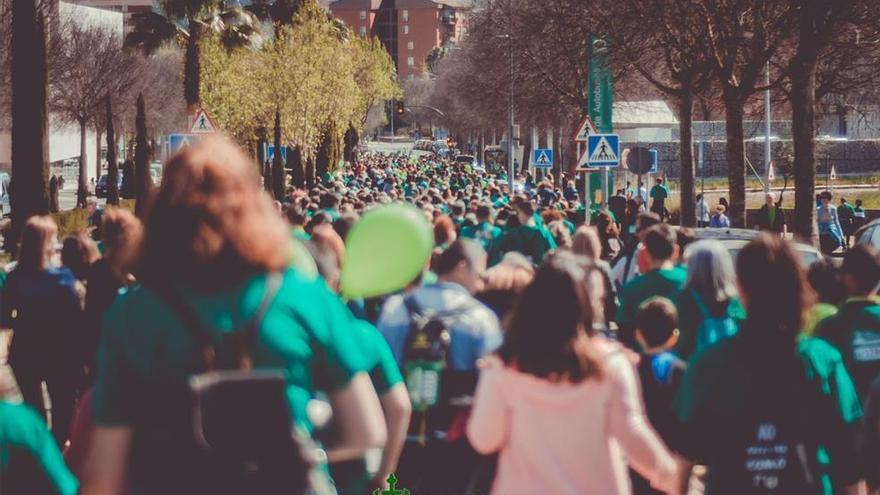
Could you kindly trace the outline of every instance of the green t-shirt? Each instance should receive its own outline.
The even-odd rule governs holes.
[[[743,430],[754,426],[743,420],[756,411],[766,413],[771,400],[777,405],[794,401],[805,415],[801,420],[814,435],[817,444],[809,443],[811,464],[819,467],[824,494],[841,493],[841,488],[858,480],[861,474],[854,442],[862,415],[858,397],[838,351],[820,339],[803,339],[798,342],[796,368],[781,379],[781,363],[786,357],[762,352],[760,334],[746,338],[741,334],[721,341],[695,356],[689,364],[674,403],[675,412],[682,425],[672,446],[688,458],[705,463],[709,469],[705,493],[713,493],[713,466],[736,470],[739,466],[729,465],[736,460],[735,454],[755,432]],[[801,370],[804,387],[796,387]]]
[[[357,338],[361,339],[359,344],[365,356],[371,380],[378,395],[381,396],[397,385],[403,383],[403,378],[399,367],[387,342],[380,332],[369,322],[359,320],[354,333]]]
[[[662,201],[669,197],[669,192],[668,188],[664,185],[656,185],[652,187],[650,193],[650,197]]]
[[[685,284],[687,275],[686,270],[682,265],[669,269],[654,270],[635,278],[623,287],[620,297],[620,303],[616,320],[620,327],[630,326],[637,314],[642,303],[653,297],[664,297],[670,299],[674,304]]]
[[[495,260],[499,260],[508,252],[515,251],[531,258],[532,263],[536,264],[540,264],[548,253],[556,248],[556,243],[546,230],[537,226],[521,225],[508,230],[497,244],[496,253],[491,258]]]
[[[872,382],[880,376],[880,297],[872,298],[852,298],[842,305],[838,313],[820,322],[816,330],[816,335],[829,342],[843,355],[844,362],[856,385],[860,398],[864,401]]]
[[[352,337],[358,328],[357,320],[320,278],[309,278],[288,269],[276,296],[263,317],[259,341],[254,351],[255,368],[284,369],[288,378],[287,394],[295,422],[306,431],[311,431],[312,426],[306,414],[307,403],[319,392],[331,393],[345,386],[357,372],[369,372],[374,365],[361,347],[360,340]],[[157,294],[145,287],[135,287],[120,295],[105,315],[103,332],[98,355],[99,368],[93,401],[94,416],[96,424],[110,426],[130,425],[138,412],[133,407],[141,388],[158,379],[184,381],[199,368],[190,333],[183,328],[180,320]],[[266,275],[258,275],[235,287],[211,294],[198,294],[180,287],[179,292],[205,326],[221,334],[242,329],[259,308],[265,291]]]
[[[15,478],[28,485],[31,494],[40,491],[36,485],[45,482],[61,495],[75,495],[79,488],[79,482],[67,467],[54,439],[48,431],[45,423],[29,406],[0,401],[0,480],[13,478],[7,472],[12,465],[19,469],[32,469],[37,478],[31,478],[28,473],[16,473]],[[0,491],[4,491],[4,483],[0,481]],[[14,488],[7,485],[6,489]],[[42,472],[36,469],[37,465]]]
[[[487,253],[491,252],[493,246],[502,235],[502,230],[498,227],[488,222],[482,222],[475,226],[466,226],[461,229],[461,237],[464,238],[473,239],[479,242]]]
[[[678,326],[680,333],[679,339],[674,351],[682,360],[689,360],[695,351],[697,343],[697,332],[705,318],[697,304],[690,290],[684,290],[676,301],[678,316]],[[745,319],[746,313],[738,298],[732,298],[721,313],[712,315],[721,318],[731,318],[739,322]]]

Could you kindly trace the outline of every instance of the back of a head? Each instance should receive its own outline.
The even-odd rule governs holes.
[[[297,204],[293,204],[287,209],[286,213],[288,221],[292,226],[297,226],[304,227],[308,221],[308,217],[303,208]]]
[[[664,345],[674,334],[678,326],[678,314],[675,306],[669,299],[656,297],[648,300],[640,306],[639,311],[635,317],[634,324],[648,348],[656,348]]]
[[[57,234],[57,226],[52,218],[47,216],[33,216],[28,219],[23,228],[18,250],[18,268],[29,270],[44,270],[51,254],[51,244]]]
[[[434,236],[436,245],[443,245],[448,243],[454,239],[455,233],[455,225],[451,218],[447,215],[440,215],[435,219],[433,227]]]
[[[880,253],[868,245],[862,244],[858,244],[849,250],[844,259],[842,267],[843,274],[850,280],[851,289],[859,293],[854,295],[867,295],[878,290],[878,285],[880,285]]]
[[[337,220],[333,222],[333,228],[344,242],[347,238],[348,234],[353,226],[358,222],[359,216],[355,213],[345,213],[338,218]]]
[[[566,251],[560,251],[551,256],[537,271],[532,282],[522,294],[508,322],[505,340],[499,352],[503,360],[510,365],[515,365],[519,371],[552,380],[568,379],[575,382],[601,376],[601,369],[593,354],[584,322],[593,322],[592,307],[589,300],[587,279],[593,269],[591,263],[585,258]]]
[[[62,264],[70,269],[78,280],[83,280],[87,277],[89,266],[100,258],[100,254],[96,244],[87,234],[81,233],[80,234],[72,235],[65,238],[62,244],[61,256]]]
[[[133,258],[138,250],[143,239],[143,226],[140,220],[134,216],[134,214],[127,210],[119,208],[108,208],[103,217],[103,223],[102,227],[103,235],[103,241],[107,247],[107,251],[114,256],[121,254],[129,258]],[[123,251],[126,253],[119,253]]]
[[[601,242],[596,228],[591,226],[581,226],[576,230],[572,240],[572,250],[575,254],[587,257],[588,259],[595,260],[600,259],[602,251]]]
[[[645,212],[639,214],[636,221],[637,227],[637,232],[641,232],[653,226],[661,223],[661,219],[657,213],[651,212]]]
[[[284,221],[276,212],[268,195],[260,188],[257,169],[246,155],[234,144],[226,139],[212,137],[174,156],[165,166],[161,185],[147,211],[146,234],[139,279],[149,286],[182,283],[204,289],[217,289],[241,282],[254,273],[282,270],[290,260],[289,235]]]
[[[531,262],[524,256],[517,252],[506,253],[502,261],[487,271],[485,282],[484,291],[511,291],[518,294],[522,292],[531,282],[534,276],[535,271]]]
[[[702,240],[689,245],[685,253],[685,258],[687,265],[687,277],[686,288],[695,290],[703,298],[708,299],[707,303],[711,301],[717,302],[728,301],[737,295],[735,282],[736,278],[733,262],[728,251],[720,242],[713,240]]]
[[[479,243],[469,239],[458,239],[452,243],[444,250],[434,257],[432,265],[432,271],[441,277],[450,273],[456,269],[460,263],[465,262],[468,266],[473,267],[479,265],[480,261],[486,259],[486,252]]]
[[[642,242],[648,252],[655,261],[668,260],[673,257],[677,243],[677,237],[675,231],[669,226],[665,224],[658,224],[651,227],[642,234]]]
[[[484,221],[490,219],[492,210],[488,204],[480,204],[476,210],[476,214],[477,218]]]
[[[748,316],[748,323],[743,329],[759,333],[763,341],[792,345],[802,326],[804,312],[812,302],[812,294],[807,284],[805,276],[797,255],[789,244],[780,237],[764,233],[742,249],[737,258],[736,269],[738,283]]]
[[[846,291],[841,278],[841,270],[837,267],[827,258],[822,258],[811,265],[807,273],[807,279],[811,287],[816,294],[819,302],[831,304],[836,306],[842,303],[846,296]]]

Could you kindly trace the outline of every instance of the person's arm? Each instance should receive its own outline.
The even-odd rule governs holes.
[[[132,430],[127,427],[97,427],[92,437],[91,448],[85,466],[82,483],[82,495],[118,495],[123,493],[126,477],[128,455],[132,438]]]
[[[388,432],[387,441],[382,453],[381,463],[373,482],[374,487],[384,486],[386,478],[396,470],[406,437],[412,410],[411,402],[405,384],[399,383],[380,397]]]
[[[505,398],[501,384],[503,365],[498,358],[487,358],[486,363],[481,372],[475,395],[473,408],[467,426],[467,435],[471,444],[476,451],[484,455],[496,452],[503,448],[508,437],[510,417],[510,410]]]
[[[678,466],[672,455],[647,420],[636,375],[632,365],[624,356],[615,356],[607,362],[605,379],[613,381],[613,390],[611,400],[611,410],[609,414],[611,435],[618,441],[632,466],[655,487],[671,493],[678,491]]]
[[[333,462],[356,459],[362,457],[369,449],[383,447],[388,436],[380,403],[367,372],[358,372],[344,387],[328,395],[334,415],[334,423],[338,428],[339,434],[336,440],[327,449],[328,459]]]

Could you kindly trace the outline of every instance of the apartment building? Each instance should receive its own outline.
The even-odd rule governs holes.
[[[415,78],[425,71],[425,60],[434,49],[451,45],[461,40],[466,33],[468,15],[474,7],[474,0],[338,0],[329,4],[330,12],[349,26],[361,36],[374,36],[380,40],[394,59],[400,80]]]

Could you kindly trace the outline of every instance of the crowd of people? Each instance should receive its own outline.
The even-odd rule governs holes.
[[[848,249],[841,265],[823,261],[809,268],[776,228],[781,218],[771,197],[760,215],[767,228],[733,258],[724,245],[668,224],[668,191],[660,179],[650,192],[622,187],[602,209],[585,210],[570,178],[526,180],[522,191],[508,191],[505,181],[444,159],[365,153],[345,168],[274,202],[261,187],[258,169],[236,146],[222,139],[207,139],[171,158],[142,220],[122,209],[91,210],[89,230],[59,241],[52,217],[32,217],[24,227],[16,261],[0,292],[0,323],[13,331],[8,360],[24,403],[0,398],[0,494],[378,493],[392,485],[417,494],[679,494],[864,494],[880,488],[880,254],[863,244]],[[368,217],[395,207],[395,218],[408,226],[402,234],[373,221],[372,240],[404,235],[428,241],[424,252],[412,246],[416,275],[394,283],[406,267],[372,275],[385,290],[359,293],[351,288],[351,262],[396,266],[388,251],[363,241]],[[705,201],[698,197],[698,222],[710,225]]]

